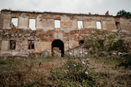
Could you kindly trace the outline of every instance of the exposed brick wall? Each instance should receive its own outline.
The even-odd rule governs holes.
[[[2,26],[2,23],[1,12],[0,13],[0,30]]]
[[[1,54],[1,49],[2,37],[1,28],[2,24],[1,11],[0,12],[0,52]]]
[[[61,13],[47,12],[42,12],[44,13],[36,12],[30,12],[18,11],[2,10],[0,16],[0,27],[2,27],[0,33],[0,48],[1,54],[6,55],[4,54],[19,55],[27,55],[34,52],[42,52],[46,50],[51,56],[52,48],[52,42],[56,40],[60,40],[64,45],[64,49],[65,55],[68,50],[70,45],[73,49],[70,51],[74,53],[74,57],[78,52],[79,55],[79,50],[82,50],[82,48],[78,47],[79,45],[79,41],[84,39],[82,38],[84,37],[91,34],[96,28],[96,22],[98,21],[101,23],[103,32],[104,31],[107,32],[117,31],[115,23],[118,22],[120,22],[121,27],[123,30],[127,30],[128,34],[131,35],[131,22],[130,24],[131,18],[116,18],[113,16],[102,15],[98,15],[78,14]],[[29,29],[29,18],[37,20],[36,21],[35,27],[36,25],[36,30],[32,31],[33,30]],[[10,40],[16,40],[16,46],[15,50],[10,50],[9,47],[10,46],[9,44]],[[11,22],[11,18],[18,18],[18,26],[12,26]],[[34,40],[34,49],[28,49],[28,40]],[[54,24],[54,20],[60,20],[60,28],[55,28]],[[78,21],[83,21],[83,27],[82,29],[78,29]],[[84,52],[86,50],[83,50],[83,54]],[[1,16],[2,13],[2,18]]]

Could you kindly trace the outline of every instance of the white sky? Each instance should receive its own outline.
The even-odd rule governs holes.
[[[96,14],[105,14],[106,11],[109,11],[109,14],[113,15],[117,15],[115,14],[120,10],[125,9],[123,10],[130,11],[131,13],[131,0],[0,0],[0,10],[3,9],[19,10],[26,11],[38,11],[43,12],[43,11],[60,12],[77,13],[87,13],[87,15],[90,11],[92,14],[98,13]]]

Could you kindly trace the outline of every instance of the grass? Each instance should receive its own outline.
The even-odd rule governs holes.
[[[96,72],[93,73],[96,73],[99,78],[97,79],[96,84],[97,86],[102,87],[130,87],[131,85],[130,83],[131,79],[130,80],[131,72],[130,74],[131,70],[122,66],[121,68],[119,65],[120,63],[126,60],[124,59],[120,59],[110,58],[106,59],[108,58],[93,58],[92,57],[93,61],[90,61],[91,66],[89,67]]]
[[[102,57],[90,58],[89,62],[84,59],[86,58],[72,58],[74,57],[66,58],[59,58],[47,57],[45,58],[41,58],[31,59],[31,58],[24,60],[26,59],[12,60],[0,60],[0,87],[25,87],[41,87],[39,86],[48,87],[94,87],[130,87],[131,85],[131,69],[122,66],[118,66],[126,59],[107,58]],[[89,64],[89,67],[86,66],[86,64],[82,64],[83,61]],[[89,72],[87,73],[89,74],[85,74],[85,71]],[[76,66],[73,65],[75,64]]]
[[[15,70],[19,68],[20,67],[22,67],[24,62],[21,60],[0,60],[0,70],[4,71]]]

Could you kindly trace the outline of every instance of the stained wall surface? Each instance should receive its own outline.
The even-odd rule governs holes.
[[[32,12],[20,11],[2,10],[0,16],[0,36],[1,34],[0,41],[1,55],[23,55],[27,55],[34,52],[42,52],[46,50],[46,53],[47,51],[49,55],[52,55],[52,50],[53,50],[52,46],[52,42],[56,40],[59,40],[63,42],[64,46],[64,52],[65,54],[68,49],[69,51],[69,47],[73,48],[73,49],[79,46],[79,41],[85,39],[82,37],[89,35],[96,29],[97,29],[97,25],[96,22],[100,22],[101,24],[102,29],[99,30],[111,31],[114,32],[118,30],[117,28],[116,21],[119,25],[123,32],[127,32],[129,35],[131,32],[131,18],[114,16],[106,15],[102,15],[82,14],[75,14],[65,13],[45,12]],[[35,24],[36,30],[31,30],[29,27],[29,19],[35,19]],[[16,42],[16,46],[14,50],[10,49],[10,40],[15,40]],[[18,18],[18,26],[14,26],[11,22],[12,18]],[[35,41],[34,42],[34,49],[30,49],[28,48],[29,44],[29,40]],[[59,20],[60,22],[60,28],[55,28],[55,20]],[[83,25],[83,28],[78,29],[78,21],[82,21]],[[61,48],[62,43],[61,45],[58,41],[59,47],[56,44],[56,47]]]

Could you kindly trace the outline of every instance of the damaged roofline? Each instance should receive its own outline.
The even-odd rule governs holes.
[[[2,8],[1,13],[4,12],[18,13],[24,13],[37,14],[48,14],[61,15],[66,15],[73,16],[71,15],[76,16],[94,16],[107,17],[116,17],[112,15],[106,15],[92,14],[85,14],[81,13],[79,14],[75,13],[71,13],[57,12],[48,12],[44,11],[46,12],[42,12],[30,11],[25,11],[11,10],[7,9],[3,9]]]

